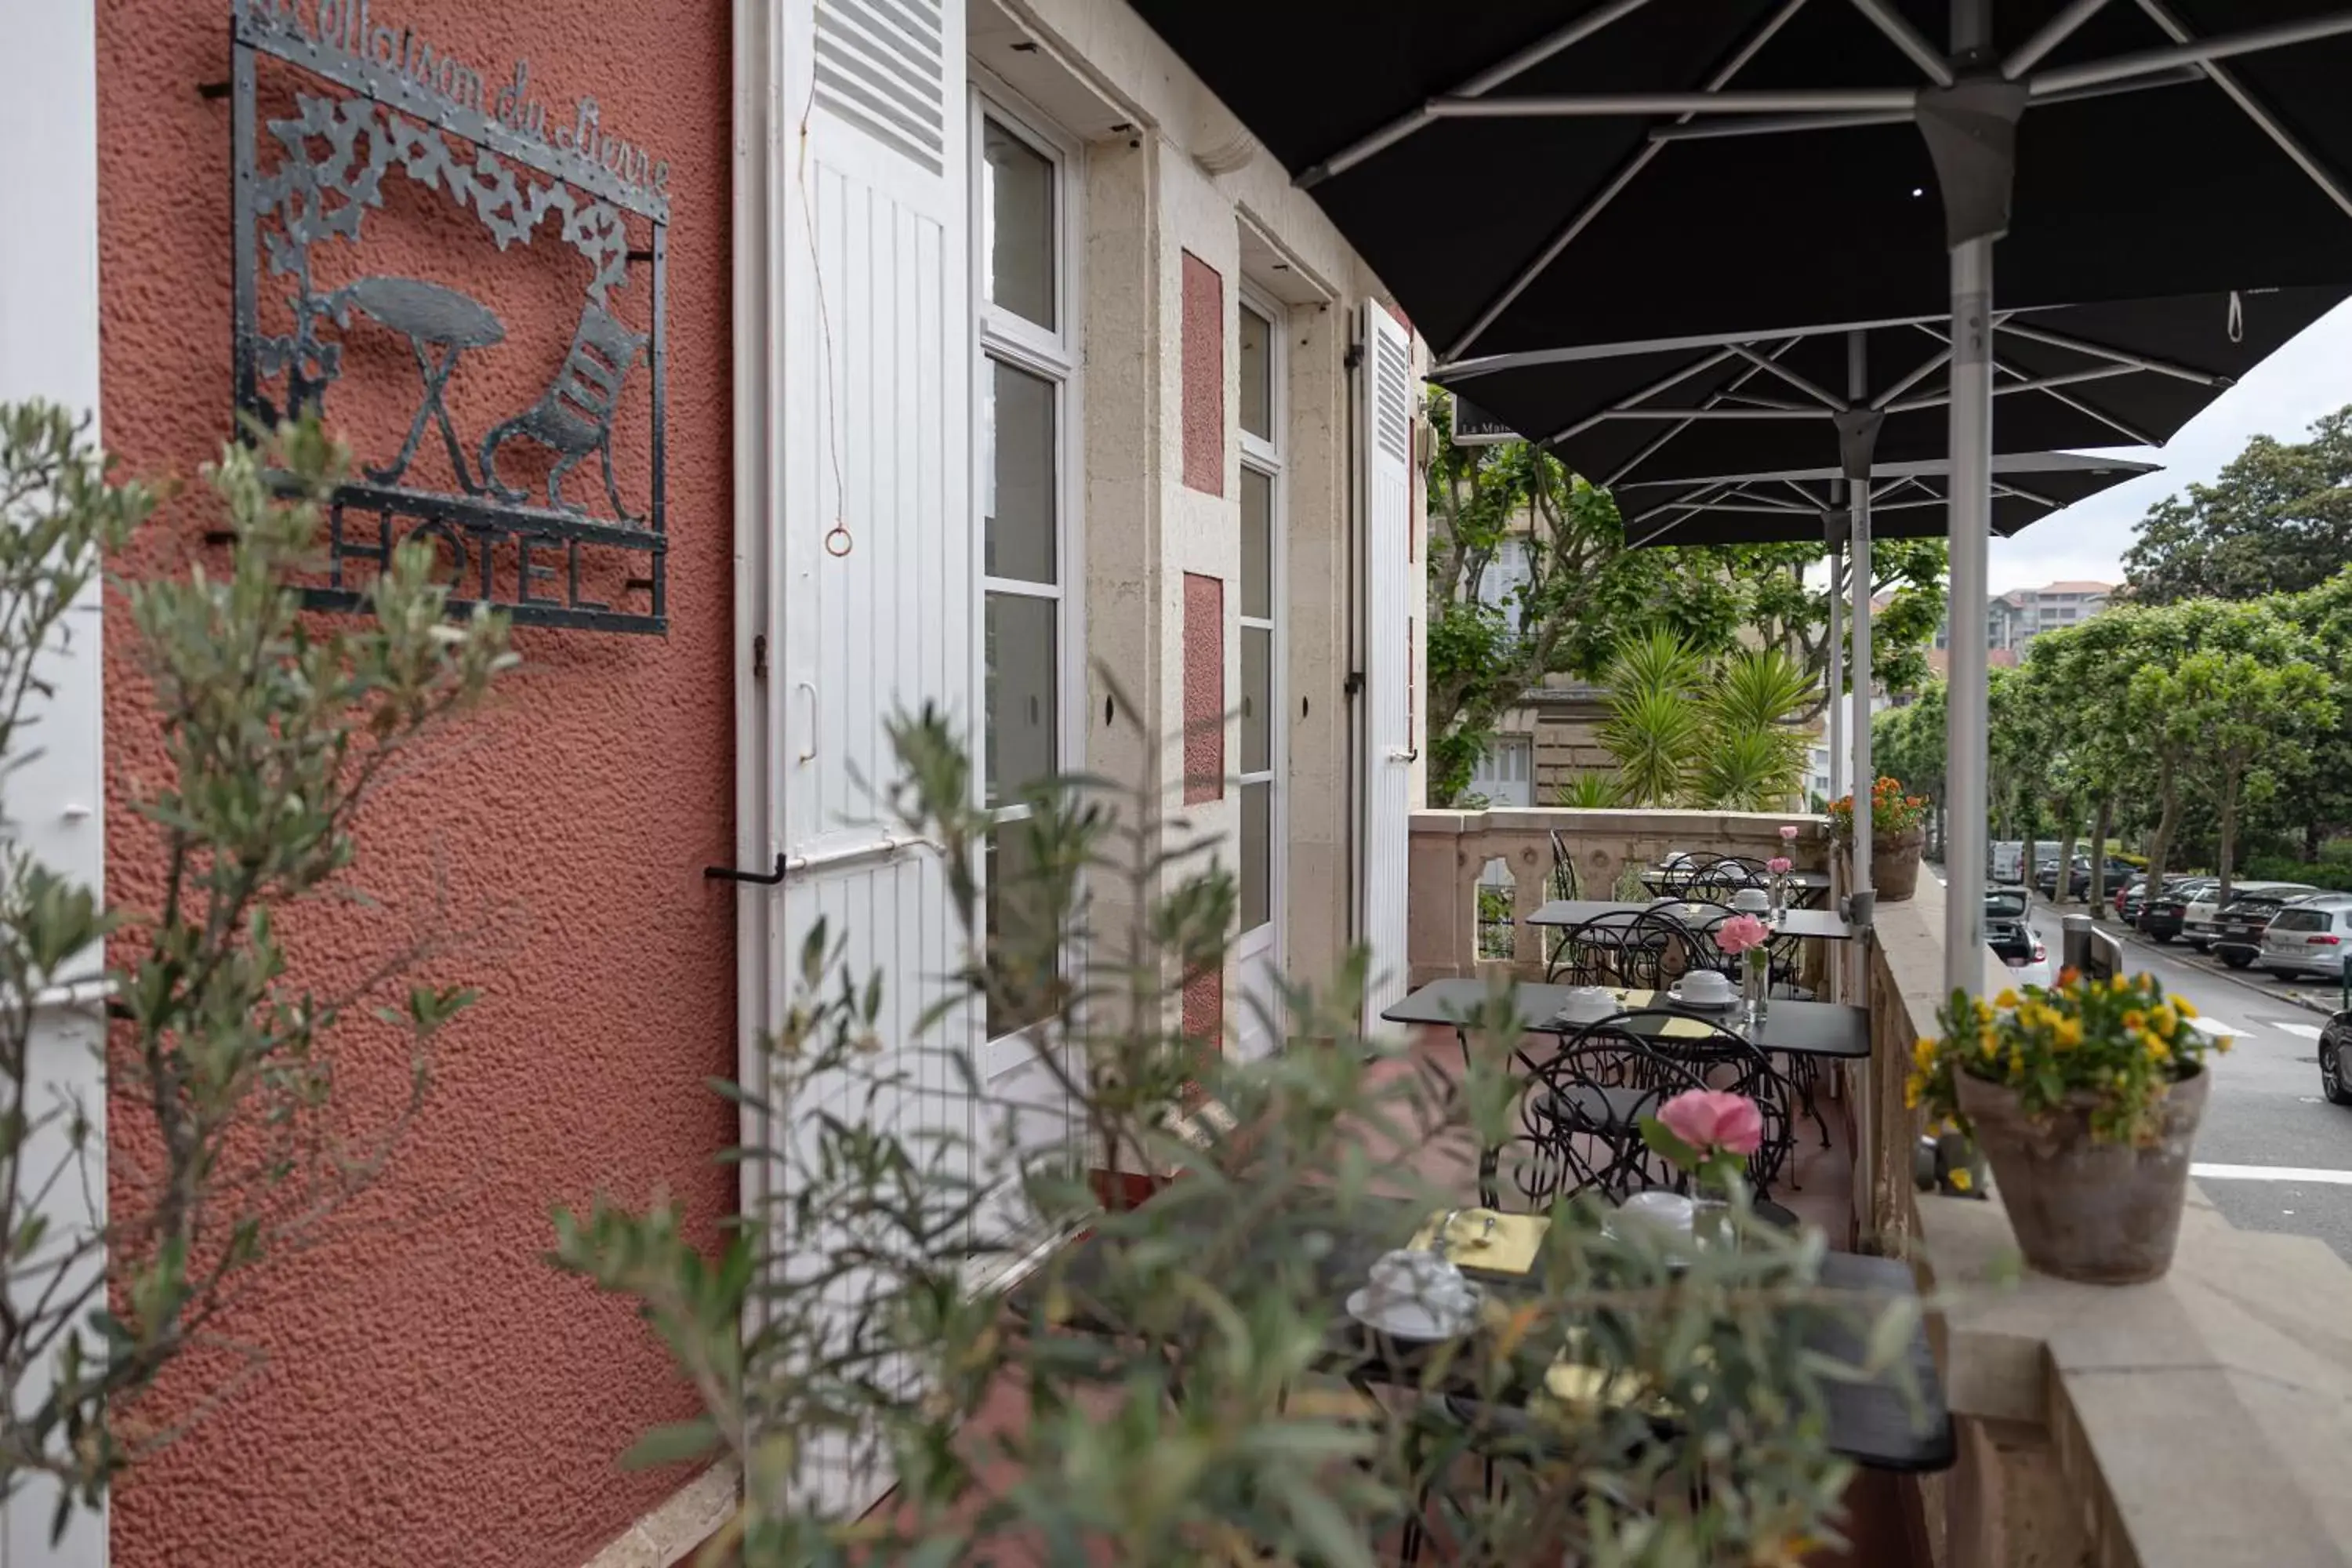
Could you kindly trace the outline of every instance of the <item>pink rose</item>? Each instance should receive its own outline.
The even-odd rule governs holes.
[[[1693,1089],[1665,1101],[1657,1113],[1658,1121],[1686,1144],[1704,1154],[1717,1149],[1742,1157],[1754,1154],[1763,1140],[1764,1127],[1759,1110],[1749,1097],[1732,1092]]]
[[[1779,836],[1785,843],[1793,843],[1799,836],[1799,828],[1793,825],[1784,825],[1779,828]]]
[[[1793,861],[1788,857],[1776,857],[1767,861],[1766,869],[1773,875],[1784,875],[1793,870]]]
[[[1725,921],[1716,929],[1715,941],[1718,949],[1726,954],[1738,955],[1765,944],[1770,938],[1769,930],[1761,920],[1752,915],[1739,914]]]

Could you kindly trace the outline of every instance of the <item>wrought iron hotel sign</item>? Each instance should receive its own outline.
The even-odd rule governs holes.
[[[665,291],[668,165],[604,129],[594,100],[583,98],[568,118],[531,98],[527,62],[494,80],[406,28],[377,22],[367,0],[236,0],[230,90],[235,166],[235,400],[238,412],[268,423],[299,413],[326,414],[329,392],[362,360],[372,377],[398,364],[407,420],[372,449],[364,436],[339,430],[358,447],[360,472],[331,498],[325,582],[303,585],[306,604],[332,610],[362,608],[367,583],[409,539],[433,543],[452,585],[453,611],[489,602],[522,623],[656,634],[667,629],[664,468]],[[533,390],[466,430],[451,412],[449,391],[465,371],[521,353],[491,306],[446,283],[369,271],[366,247],[397,219],[384,209],[390,176],[479,220],[465,228],[498,252],[559,240],[583,278],[576,325],[511,382]],[[634,491],[615,470],[616,431],[643,479]]]

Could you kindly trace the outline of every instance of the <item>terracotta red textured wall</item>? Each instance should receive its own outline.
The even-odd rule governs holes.
[[[1215,577],[1188,573],[1184,574],[1183,666],[1185,797],[1187,804],[1223,798],[1224,773],[1223,582]]]
[[[632,1310],[548,1268],[549,1209],[605,1192],[634,1205],[667,1193],[708,1236],[733,1205],[733,1176],[709,1161],[736,1134],[733,1113],[701,1084],[733,1069],[733,896],[700,878],[731,846],[729,8],[719,1],[587,7],[566,0],[373,0],[373,21],[408,26],[500,83],[527,57],[532,91],[565,120],[581,95],[597,98],[604,127],[670,160],[667,637],[527,629],[494,702],[364,817],[354,884],[384,901],[383,913],[322,902],[289,924],[299,972],[329,979],[401,942],[446,883],[448,928],[480,928],[436,973],[480,985],[485,999],[447,1037],[428,1105],[351,1231],[271,1273],[220,1329],[268,1358],[203,1425],[132,1475],[115,1495],[115,1568],[575,1568],[688,1479],[680,1469],[625,1474],[614,1461],[646,1426],[689,1415],[693,1402]],[[105,441],[131,473],[191,479],[231,427],[230,103],[199,97],[198,84],[228,80],[229,0],[101,0],[99,15]],[[462,432],[525,405],[546,385],[580,310],[585,263],[549,234],[500,254],[477,222],[406,191],[368,216],[366,270],[448,282],[498,309],[508,341],[459,368],[448,401]],[[130,816],[130,791],[163,769],[127,616],[111,600],[106,631],[110,897],[120,905],[152,900],[160,880],[152,842]],[[381,333],[330,407],[396,440],[417,391],[404,345]],[[122,564],[132,574],[177,570],[201,557],[204,507],[179,500]],[[385,1102],[404,1064],[388,1039],[353,1030],[341,1088],[357,1103]],[[648,453],[641,427],[617,442],[622,485],[642,495]],[[218,1364],[176,1375],[163,1402],[185,1401]]]
[[[1223,1016],[1222,970],[1203,969],[1193,973],[1184,984],[1182,1007],[1182,1030],[1187,1037],[1214,1046],[1221,1042]]]
[[[1222,496],[1224,473],[1224,311],[1222,277],[1211,265],[1188,251],[1182,254],[1182,298],[1181,330],[1183,482],[1188,488]]]

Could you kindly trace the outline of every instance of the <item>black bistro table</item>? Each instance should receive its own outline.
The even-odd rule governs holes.
[[[1698,866],[1669,861],[1645,868],[1639,875],[1643,885],[1659,897],[1683,894],[1695,885],[1727,881],[1737,886],[1763,886],[1752,871],[1742,866],[1721,869],[1715,866]],[[1782,877],[1794,898],[1807,904],[1817,903],[1828,896],[1832,885],[1828,872],[1794,869]]]
[[[1350,1381],[1476,1397],[1474,1357],[1454,1357],[1432,1378],[1433,1347],[1395,1342],[1356,1324],[1341,1305],[1384,1252],[1405,1246],[1433,1215],[1411,1199],[1363,1197],[1350,1205],[1344,1223],[1334,1222],[1312,1264],[1312,1288],[1333,1304],[1332,1324],[1318,1354],[1318,1371]],[[1948,1468],[1956,1458],[1952,1424],[1921,1316],[1898,1365],[1868,1381],[1819,1380],[1829,1447],[1860,1465],[1890,1471],[1920,1472]],[[1916,1298],[1911,1268],[1892,1259],[1833,1251],[1825,1254],[1818,1284],[1855,1297],[1860,1304]],[[1132,1332],[1132,1325],[1108,1320],[1098,1308],[1103,1265],[1095,1239],[1080,1242],[1059,1278],[1057,1298],[1071,1307],[1063,1329],[1118,1338]],[[1804,1348],[1853,1367],[1864,1363],[1867,1324],[1842,1314],[1824,1314],[1808,1330]],[[1490,1299],[1507,1302],[1538,1289],[1529,1276],[1485,1272],[1465,1260],[1461,1266]],[[1045,1276],[1016,1288],[1009,1301],[1021,1315],[1035,1322]],[[1169,1225],[1206,1225],[1178,1208]],[[1537,1390],[1514,1387],[1506,1395],[1521,1404]],[[1296,1246],[1298,1231],[1277,1232],[1284,1246]],[[1245,1255],[1234,1263],[1237,1270],[1249,1267]]]
[[[1868,1010],[1849,1005],[1773,998],[1759,1026],[1743,1027],[1736,1008],[1718,1013],[1675,1007],[1655,993],[1629,992],[1621,994],[1633,1017],[1626,1024],[1627,1032],[1654,1037],[1670,1048],[1678,1020],[1695,1019],[1741,1036],[1761,1050],[1801,1059],[1866,1059],[1871,1054]],[[1454,1028],[1467,1053],[1465,1022],[1495,994],[1487,982],[1476,979],[1444,979],[1424,985],[1382,1013],[1385,1021]],[[1519,1033],[1568,1036],[1586,1026],[1586,1021],[1562,1022],[1558,1016],[1575,987],[1519,983],[1507,991]]]
[[[1677,901],[1664,898],[1655,903],[1588,900],[1552,900],[1540,906],[1527,918],[1530,925],[1570,928],[1601,918],[1618,915],[1631,916],[1653,910],[1672,914]],[[1783,910],[1775,936],[1840,941],[1850,940],[1855,934],[1852,924],[1832,910],[1792,907]]]

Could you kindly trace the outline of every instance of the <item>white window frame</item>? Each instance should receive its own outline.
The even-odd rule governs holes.
[[[977,472],[979,463],[994,453],[984,428],[988,404],[982,382],[997,361],[1055,384],[1055,582],[1049,584],[986,574],[984,543],[975,552],[982,564],[973,626],[973,669],[984,669],[987,602],[991,594],[1044,599],[1056,603],[1056,768],[1063,773],[1076,772],[1084,748],[1086,693],[1083,528],[1082,299],[1078,264],[1082,250],[1082,148],[997,78],[973,66],[969,92],[970,285],[972,311],[973,531],[984,536],[988,477]],[[1049,161],[1055,172],[1055,328],[1050,331],[986,300],[987,208],[982,193],[986,125],[991,122]],[[983,1079],[1020,1065],[1028,1057],[1027,1029],[987,1039],[981,1054]],[[975,805],[987,805],[984,697],[974,721],[983,750],[972,775]],[[1029,806],[1015,802],[994,808],[995,822],[1017,822],[1032,815]]]
[[[1269,617],[1237,616],[1239,628],[1270,631],[1269,659],[1268,768],[1235,776],[1238,787],[1264,782],[1272,787],[1267,844],[1268,922],[1273,928],[1272,963],[1279,969],[1285,955],[1287,780],[1286,494],[1284,451],[1289,409],[1287,392],[1287,314],[1286,309],[1244,282],[1238,304],[1267,322],[1269,437],[1258,437],[1241,426],[1237,395],[1235,423],[1242,466],[1265,477],[1269,483]],[[1235,658],[1237,682],[1244,661]],[[1235,364],[1239,365],[1237,315]],[[1241,603],[1237,571],[1235,602]]]

